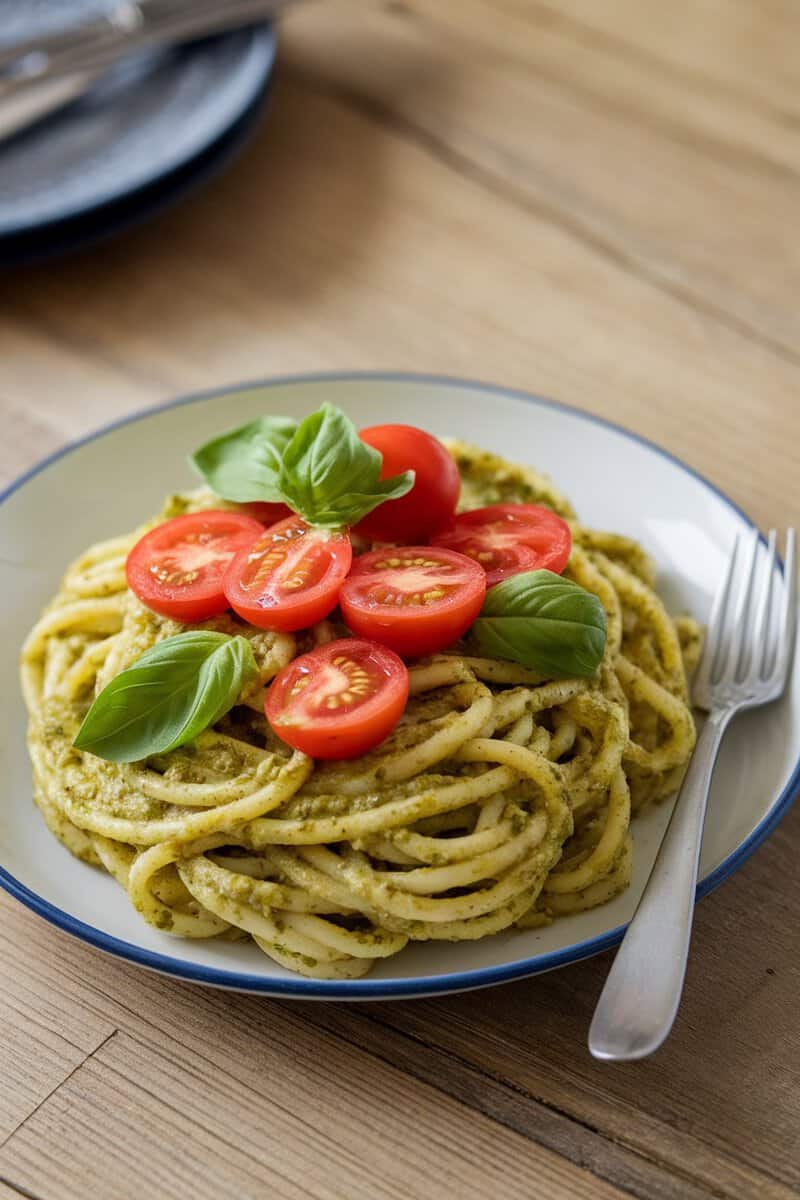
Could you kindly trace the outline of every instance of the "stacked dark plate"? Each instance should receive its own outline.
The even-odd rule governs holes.
[[[27,129],[0,143],[0,265],[28,262],[71,250],[110,234],[149,215],[219,169],[240,144],[255,120],[269,85],[277,44],[272,26],[257,25],[166,50],[141,52],[110,69],[84,96]],[[70,22],[95,17],[109,7],[105,0],[35,0],[5,0],[0,35],[0,46],[63,28],[67,10]]]

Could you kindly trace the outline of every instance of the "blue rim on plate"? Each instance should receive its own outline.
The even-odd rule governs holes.
[[[379,979],[331,981],[297,978],[267,979],[263,975],[205,967],[145,949],[105,933],[77,919],[33,892],[6,870],[0,866],[0,887],[47,921],[95,947],[174,978],[228,989],[296,998],[351,1000],[408,998],[470,990],[518,980],[579,961],[618,945],[628,925],[624,924],[574,945],[511,963],[448,974],[387,981]],[[68,444],[39,462],[0,493],[0,504],[49,465],[99,437],[161,411],[198,402],[233,391],[318,381],[342,382],[349,379],[455,385],[465,389],[506,396],[565,411],[612,430],[666,458],[711,491],[752,528],[755,524],[735,502],[691,466],[645,437],[607,419],[572,406],[515,389],[448,376],[397,371],[340,371],[281,376],[195,393],[133,413]],[[800,759],[794,767],[791,777],[768,813],[739,847],[697,885],[696,899],[703,898],[736,871],[756,850],[785,816],[800,786]]]
[[[0,234],[0,267],[9,268],[31,265],[86,249],[141,223],[189,194],[219,172],[242,149],[256,125],[270,91],[277,49],[277,35],[274,25],[260,24],[249,29],[253,52],[249,100],[231,125],[190,158],[178,161],[168,170],[117,197],[99,197],[97,202],[68,215],[28,228]]]

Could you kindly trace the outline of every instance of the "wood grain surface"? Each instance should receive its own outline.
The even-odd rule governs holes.
[[[406,368],[472,376],[544,393],[619,421],[659,442],[711,477],[763,525],[800,519],[800,242],[796,235],[800,172],[800,12],[789,0],[395,0],[324,0],[298,6],[286,19],[273,98],[252,143],[225,175],[143,228],[71,259],[14,272],[0,290],[0,477],[7,482],[48,451],[112,418],[185,392],[269,374],[343,368]],[[800,901],[794,880],[800,837],[797,810],[732,880],[700,905],[684,1004],[671,1040],[652,1060],[624,1067],[593,1063],[584,1043],[609,956],[487,993],[385,1005],[304,1005],[199,989],[122,964],[70,939],[0,894],[0,1200],[276,1197],[280,1200],[447,1200],[470,1197],[786,1200],[800,1190],[800,1031]]]

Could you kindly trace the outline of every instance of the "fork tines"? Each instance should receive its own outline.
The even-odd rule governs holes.
[[[772,528],[765,542],[755,527],[749,534],[737,537],[712,608],[705,645],[693,687],[695,703],[704,708],[724,707],[737,704],[763,703],[778,697],[784,690],[792,657],[797,625],[797,570],[795,529],[787,530],[782,568],[777,555],[777,532]]]

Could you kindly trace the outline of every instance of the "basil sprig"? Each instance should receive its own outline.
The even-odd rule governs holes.
[[[188,743],[213,724],[234,705],[244,685],[258,673],[250,642],[245,637],[195,629],[156,643],[135,662],[112,680],[94,700],[74,742],[75,747],[116,763],[137,761]]]
[[[297,429],[297,423],[288,418],[268,415],[209,441],[191,456],[190,463],[205,479],[217,495],[225,499],[241,503],[256,501],[281,502],[282,496],[277,484],[282,455]]]
[[[537,570],[510,577],[488,590],[480,615],[472,626],[471,636],[480,651],[489,656],[516,661],[551,679],[593,675],[603,658],[607,635],[606,614],[597,596],[572,581],[546,570]]]
[[[404,496],[414,484],[414,471],[408,471],[381,481],[382,456],[380,452],[362,442],[352,421],[338,407],[327,403],[296,426],[286,418],[267,417],[251,423],[211,441],[199,449],[189,461],[223,499],[245,502],[258,500],[285,503],[311,525],[331,531],[355,524],[383,502]]]
[[[414,484],[414,471],[408,471],[385,480],[380,479],[382,454],[359,439],[354,424],[338,407],[325,403],[320,410],[302,421],[284,453],[278,484],[284,501],[311,524],[324,528],[335,528],[355,524],[385,500],[396,499],[406,494]]]

